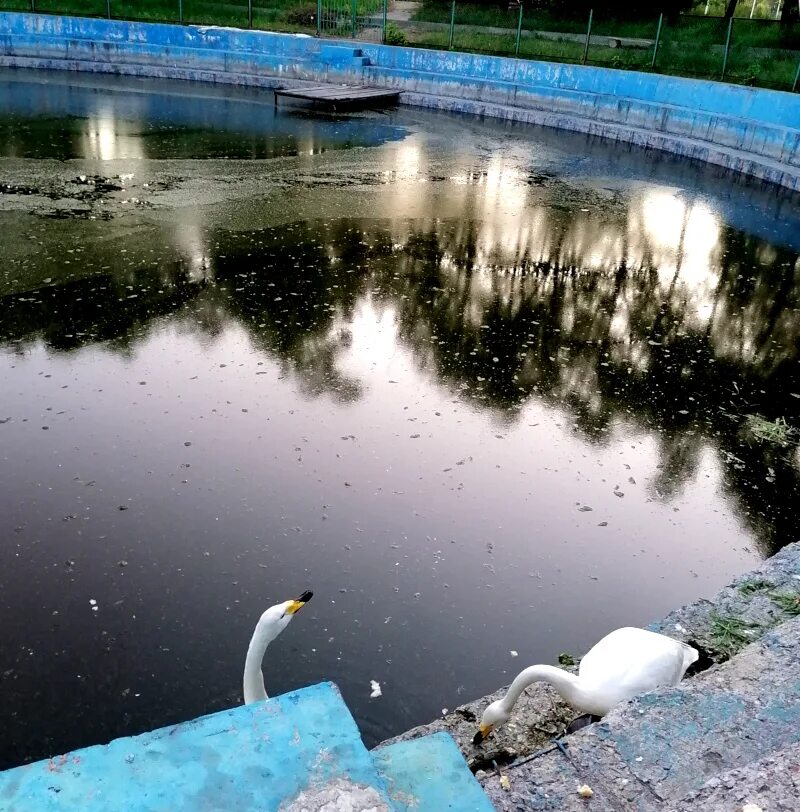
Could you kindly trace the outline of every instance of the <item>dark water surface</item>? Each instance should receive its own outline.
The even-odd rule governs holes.
[[[705,168],[565,134],[410,111],[335,119],[272,110],[272,96],[221,89],[2,73],[0,182],[12,159],[29,158],[32,174],[54,157],[72,173],[155,175],[160,171],[206,173],[212,192],[246,158],[260,158],[261,189],[242,198],[171,200],[108,219],[54,219],[41,212],[0,211],[3,241],[0,290],[0,767],[193,717],[239,703],[244,655],[255,620],[266,607],[312,588],[316,597],[268,652],[265,675],[272,694],[328,678],[338,682],[370,744],[506,683],[523,666],[585,649],[614,626],[645,624],[677,605],[706,595],[798,535],[800,400],[800,228],[797,199]],[[756,417],[784,422],[785,444],[767,440]],[[381,682],[383,697],[369,700],[371,678]]]

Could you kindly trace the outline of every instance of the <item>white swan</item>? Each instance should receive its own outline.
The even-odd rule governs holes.
[[[513,707],[524,690],[534,682],[544,681],[552,685],[565,700],[583,713],[602,716],[617,704],[661,686],[673,686],[679,683],[688,667],[698,659],[699,653],[690,646],[663,635],[637,628],[628,627],[615,630],[600,640],[581,660],[577,676],[562,669],[547,665],[534,665],[523,670],[514,680],[503,698],[490,704],[484,712],[473,742],[477,745],[494,729],[505,723],[509,719]]]
[[[262,614],[257,624],[248,648],[244,670],[243,681],[244,704],[249,704],[267,699],[262,669],[262,661],[268,645],[284,630],[299,609],[313,597],[312,591],[306,591],[298,598],[271,607]]]

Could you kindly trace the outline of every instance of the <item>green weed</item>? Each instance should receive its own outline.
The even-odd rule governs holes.
[[[751,642],[755,637],[754,632],[758,627],[757,625],[743,620],[734,616],[725,616],[714,612],[711,616],[710,640],[715,650],[727,657],[732,656]]]
[[[763,579],[755,578],[742,582],[738,588],[740,593],[744,596],[751,596],[756,593],[774,588],[775,585],[770,581]]]
[[[781,610],[787,615],[796,616],[800,615],[800,593],[792,592],[774,592],[770,594],[771,600],[778,605]]]

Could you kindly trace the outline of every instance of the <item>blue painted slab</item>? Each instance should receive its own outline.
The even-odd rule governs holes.
[[[4,812],[123,812],[166,812],[218,810],[272,812],[297,795],[335,782],[374,787],[386,804],[389,800],[352,717],[335,685],[322,683],[253,705],[239,707],[166,728],[88,748],[0,773],[0,809]]]
[[[449,734],[441,732],[432,735],[383,747],[372,751],[373,759],[379,773],[387,785],[394,809],[403,812],[494,812],[494,808],[478,782],[468,768],[455,742]]]

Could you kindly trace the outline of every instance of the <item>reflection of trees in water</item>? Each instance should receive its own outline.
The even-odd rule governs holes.
[[[587,270],[572,234],[568,252],[563,246],[570,229],[567,216],[555,219],[550,241],[554,261],[534,259],[524,249],[481,246],[480,226],[473,222],[362,223],[351,221],[300,223],[274,230],[211,234],[206,244],[215,246],[209,265],[214,284],[197,283],[179,262],[168,272],[138,271],[134,282],[106,277],[68,283],[0,301],[0,336],[17,342],[39,336],[60,350],[102,340],[127,350],[158,316],[187,307],[181,327],[209,337],[220,333],[231,316],[245,326],[255,345],[279,359],[312,396],[326,391],[345,401],[359,397],[361,384],[341,371],[341,359],[348,351],[355,308],[367,293],[378,306],[394,309],[400,339],[413,350],[420,365],[483,407],[500,410],[510,418],[533,396],[569,410],[578,431],[600,443],[620,420],[650,430],[659,444],[659,470],[650,487],[655,498],[667,498],[695,476],[704,447],[715,447],[723,462],[726,484],[767,552],[794,538],[800,514],[797,465],[790,452],[757,442],[743,433],[741,415],[752,413],[791,419],[798,414],[800,322],[800,264],[796,254],[730,230],[721,233],[715,262],[700,282],[686,281],[682,250],[675,251],[674,267],[653,267],[656,247],[639,244],[636,264],[619,263],[605,271]]]
[[[247,236],[248,252],[242,252],[242,235],[226,235],[220,238],[215,274],[218,286],[225,289],[228,310],[247,327],[255,346],[279,358],[286,369],[295,372],[307,395],[329,392],[342,401],[358,399],[361,392],[360,382],[340,372],[338,359],[351,343],[350,325],[358,298],[365,288],[367,273],[363,260],[367,254],[357,224],[339,223],[323,236],[316,227],[303,223],[289,226],[279,231],[255,231]]]
[[[26,342],[40,339],[53,349],[65,351],[100,342],[121,353],[128,354],[160,317],[170,314],[194,299],[205,283],[193,281],[180,262],[175,262],[170,268],[143,268],[134,274],[117,276],[107,273],[50,284],[35,291],[0,297],[0,340],[21,353]]]
[[[699,320],[694,301],[677,283],[678,272],[665,284],[656,269],[619,267],[612,273],[596,273],[545,262],[487,269],[473,266],[474,247],[460,244],[451,252],[444,241],[416,235],[405,252],[406,299],[400,309],[401,336],[415,348],[423,365],[433,367],[441,377],[454,379],[466,395],[513,412],[533,396],[545,397],[572,412],[577,428],[600,442],[615,420],[632,420],[655,431],[659,445],[659,473],[652,485],[654,495],[664,497],[676,492],[695,475],[702,450],[708,443],[719,450],[725,464],[727,486],[738,495],[742,512],[768,550],[793,539],[800,514],[797,470],[790,453],[743,437],[740,416],[756,411],[769,419],[797,415],[799,403],[790,393],[800,393],[798,354],[800,343],[800,266],[796,254],[771,248],[732,231],[726,233],[708,318]]]

